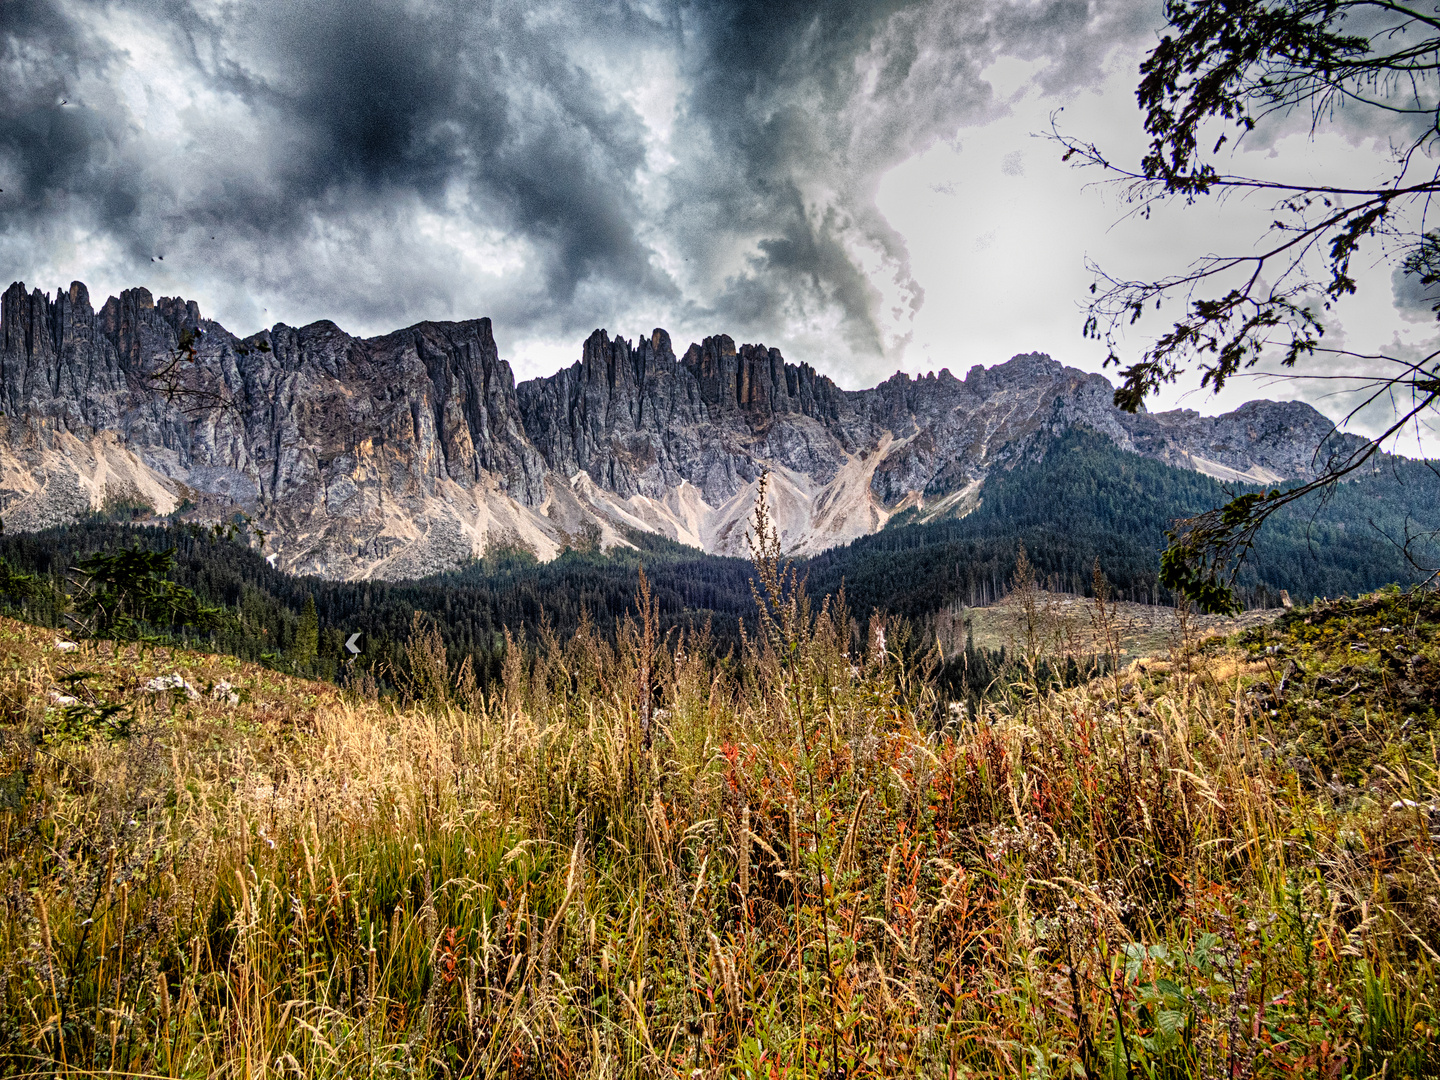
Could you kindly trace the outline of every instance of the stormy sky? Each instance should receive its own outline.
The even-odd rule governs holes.
[[[1137,222],[1113,193],[1060,162],[1060,149],[1039,137],[1056,111],[1065,129],[1132,156],[1144,145],[1134,98],[1138,64],[1163,24],[1159,0],[954,0],[450,2],[439,0],[0,0],[0,277],[51,290],[80,278],[98,298],[134,285],[193,299],[235,333],[329,317],[353,333],[378,334],[426,318],[492,317],[501,351],[522,378],[547,373],[577,358],[581,339],[596,326],[631,337],[663,325],[682,345],[716,331],[773,345],[853,388],[897,371],[964,370],[1033,349],[1096,370],[1104,349],[1080,336],[1089,257],[1125,277],[1168,270],[1263,221],[1264,207],[1180,208]],[[1377,266],[1370,299],[1342,328],[1350,341],[1400,334],[1411,349],[1433,332],[1433,317]],[[1349,156],[1362,173],[1375,155],[1364,133],[1344,132],[1315,141],[1285,130],[1244,153],[1304,165]],[[1325,387],[1249,380],[1217,400],[1179,388],[1159,402],[1216,411],[1253,396],[1305,396],[1335,416],[1344,410]]]

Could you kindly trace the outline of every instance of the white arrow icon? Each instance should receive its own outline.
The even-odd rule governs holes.
[[[357,641],[361,635],[361,632],[356,632],[351,635],[349,639],[345,642],[345,648],[353,655],[358,655],[361,651],[360,647],[357,645]]]

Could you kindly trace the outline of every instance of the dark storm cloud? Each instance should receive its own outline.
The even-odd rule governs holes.
[[[1038,80],[1049,93],[1061,93],[1099,79],[1101,61],[1116,44],[1144,39],[1158,23],[1158,4],[1052,0],[1036,3],[912,2],[881,0],[813,4],[800,1],[740,0],[710,9],[695,36],[702,58],[687,96],[693,153],[680,170],[676,210],[667,223],[716,279],[715,314],[759,327],[837,307],[852,347],[863,353],[880,353],[925,297],[909,270],[904,244],[874,207],[875,194],[884,171],[938,139],[952,139],[962,126],[998,116],[1005,110],[982,75],[1001,56],[1046,61]],[[891,285],[890,308],[854,254],[861,247],[882,258]],[[746,250],[742,267],[729,256],[736,246]]]
[[[1047,61],[1040,79],[1052,93],[1093,80],[1106,50],[1156,24],[1152,6],[1123,0],[780,2],[441,3],[418,0],[212,4],[189,0],[104,4],[78,0],[4,0],[0,19],[0,277],[25,277],[77,244],[127,282],[207,289],[258,320],[260,304],[283,298],[290,318],[330,317],[375,331],[417,317],[492,314],[510,334],[569,335],[643,312],[776,339],[798,321],[839,322],[851,351],[874,356],[903,336],[905,314],[923,301],[902,241],[874,206],[881,175],[909,155],[1003,109],[980,74],[1002,54]],[[673,72],[677,86],[669,165],[651,167],[654,133],[625,89],[647,84],[651,62]],[[495,248],[490,276],[456,265],[471,254],[482,266]]]
[[[7,201],[0,203],[0,227],[11,247],[50,229],[63,214],[84,220],[120,242],[136,263],[177,248],[241,269],[258,245],[291,246],[318,220],[335,217],[352,230],[387,226],[393,200],[409,194],[443,214],[449,197],[492,228],[527,239],[539,264],[529,295],[508,298],[514,313],[537,319],[564,308],[584,281],[611,278],[636,294],[663,297],[674,292],[635,233],[642,216],[634,192],[634,166],[643,158],[642,127],[630,109],[607,107],[585,66],[574,62],[562,47],[569,34],[607,42],[620,30],[634,43],[664,27],[621,6],[583,5],[556,22],[523,5],[433,7],[381,0],[227,7],[212,15],[185,4],[130,4],[124,10],[174,49],[183,66],[163,76],[193,81],[241,106],[247,130],[228,143],[222,130],[188,130],[177,135],[185,149],[146,136],[132,106],[101,71],[118,52],[99,45],[100,6],[4,5],[5,84],[0,141]],[[425,305],[398,280],[381,302],[400,317]],[[191,183],[196,169],[206,172],[208,183]],[[200,236],[218,238],[207,250]]]
[[[586,71],[568,60],[544,28],[528,29],[520,7],[501,18],[471,18],[467,11],[436,10],[420,21],[399,3],[286,5],[260,45],[274,48],[282,64],[280,76],[263,84],[262,99],[305,133],[309,154],[286,188],[312,200],[352,186],[379,197],[399,187],[436,199],[458,178],[473,184],[506,227],[542,240],[546,255],[546,287],[556,303],[565,303],[581,280],[598,273],[618,273],[640,290],[665,290],[634,230],[640,214],[631,189],[635,162],[641,155],[641,130],[633,115],[604,108]]]
[[[112,133],[102,115],[67,100],[75,95],[68,90],[83,66],[105,61],[104,51],[87,41],[57,4],[48,0],[18,0],[0,6],[0,119],[0,184],[9,196],[4,209],[19,205],[38,211],[47,192],[88,186],[99,161],[105,158]]]

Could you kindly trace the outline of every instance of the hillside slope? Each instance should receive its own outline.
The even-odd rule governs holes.
[[[842,654],[843,626],[779,635],[732,673],[695,647],[641,654],[578,637],[510,663],[493,695],[420,679],[409,703],[380,703],[203,654],[90,647],[61,653],[51,635],[0,619],[0,1058],[10,1072],[61,1077],[210,1075],[602,1076],[1011,1076],[1037,1062],[1048,1075],[1433,1077],[1440,1070],[1436,909],[1440,607],[1430,594],[1378,596],[1297,613],[1284,627],[1133,666],[1063,692],[1017,685],[973,714],[938,697],[923,672],[878,649]],[[443,651],[422,638],[416,648],[443,669]]]

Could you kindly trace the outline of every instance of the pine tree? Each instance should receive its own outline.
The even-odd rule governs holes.
[[[318,616],[313,594],[307,597],[291,651],[293,661],[300,666],[313,662],[317,656],[319,635]]]

